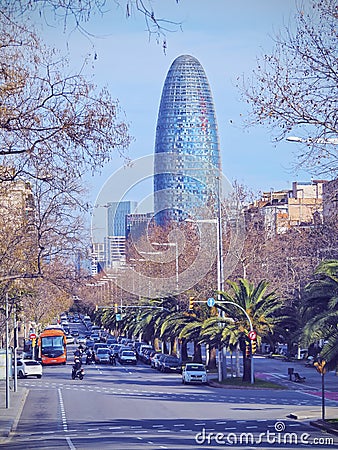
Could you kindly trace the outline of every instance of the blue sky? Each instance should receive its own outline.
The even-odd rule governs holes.
[[[272,35],[285,25],[292,22],[296,7],[296,0],[191,0],[162,0],[152,2],[161,17],[182,23],[182,30],[167,33],[167,50],[165,55],[160,45],[148,36],[143,17],[137,14],[126,20],[124,11],[114,6],[112,10],[102,17],[92,17],[86,25],[87,31],[97,36],[90,40],[79,33],[62,34],[61,28],[45,28],[44,35],[49,42],[65,51],[67,47],[74,67],[80,67],[80,57],[97,52],[97,60],[92,59],[87,71],[99,87],[107,86],[113,97],[119,100],[130,126],[130,130],[135,139],[129,150],[130,159],[135,159],[151,154],[154,148],[155,132],[159,104],[164,81],[172,61],[181,54],[190,54],[196,57],[204,68],[213,94],[220,137],[223,172],[231,182],[236,180],[256,192],[290,188],[293,180],[310,180],[310,175],[292,170],[297,144],[282,142],[277,145],[273,144],[269,130],[261,126],[243,130],[243,119],[247,111],[247,105],[241,101],[239,92],[235,85],[237,77],[249,76],[259,55],[272,49]],[[110,175],[122,165],[123,161],[118,157],[102,171],[101,175],[90,180],[90,200],[94,203]],[[99,198],[98,202],[116,199]],[[135,192],[144,192],[140,187]],[[144,191],[151,189],[151,183]]]

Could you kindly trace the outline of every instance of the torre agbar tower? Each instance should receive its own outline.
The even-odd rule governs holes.
[[[188,219],[206,219],[205,208],[214,205],[220,194],[220,150],[215,113],[211,91],[204,69],[195,57],[188,55],[183,55],[176,58],[169,69],[163,88],[158,117],[156,133],[154,165],[154,207],[156,222],[161,225],[165,225],[169,221],[180,221]]]

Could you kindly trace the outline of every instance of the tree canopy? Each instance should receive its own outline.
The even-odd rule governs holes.
[[[338,126],[338,111],[337,98],[338,76],[337,72],[338,42],[337,30],[338,20],[338,0],[312,0],[299,4],[295,21],[286,26],[284,30],[274,37],[274,49],[272,53],[263,55],[258,61],[250,79],[248,76],[241,86],[244,98],[250,104],[251,110],[248,120],[248,124],[269,124],[276,141],[285,139],[292,133],[303,140],[304,144],[298,152],[298,163],[312,172],[337,174],[338,167],[337,148]]]

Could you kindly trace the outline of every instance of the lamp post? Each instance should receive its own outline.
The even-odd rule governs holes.
[[[6,298],[5,296],[6,301],[5,306],[5,316],[6,324],[5,322],[6,334],[6,339],[5,343],[6,347],[5,351],[6,363],[5,368],[6,366],[6,409],[10,408],[10,364],[9,357],[10,359],[9,348],[9,312],[8,297],[8,293],[6,293]]]
[[[338,145],[338,138],[309,138],[305,139],[300,137],[294,136],[289,136],[285,138],[287,139],[286,140],[290,142],[294,142],[308,144],[327,144]]]
[[[158,251],[154,252],[146,251],[140,251],[138,252],[142,255],[147,255],[151,256],[152,255],[158,255],[162,252]],[[151,296],[151,280],[152,279],[148,278],[148,296],[149,300]]]
[[[218,302],[221,302],[221,296],[220,292],[224,290],[224,279],[223,256],[222,231],[222,223],[221,200],[220,177],[216,177],[218,181],[218,190],[217,213],[217,218],[207,219],[200,219],[194,220],[190,219],[186,219],[186,222],[195,223],[211,223],[216,225],[216,234],[217,256],[217,280]],[[223,379],[223,362],[224,356],[222,350],[218,348],[218,379],[220,383]]]
[[[230,304],[239,308],[245,315],[249,323],[250,328],[250,332],[254,332],[252,322],[250,317],[244,308],[236,303],[229,301],[222,301],[218,303],[225,304]],[[251,372],[250,376],[251,384],[254,384],[254,365],[253,354],[252,341],[250,338],[250,356],[251,368]]]

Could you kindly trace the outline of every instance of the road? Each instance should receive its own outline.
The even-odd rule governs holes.
[[[120,450],[147,449],[185,449],[230,447],[235,448],[308,448],[317,439],[321,439],[322,445],[315,445],[315,448],[337,448],[337,443],[332,445],[332,436],[323,433],[304,422],[286,418],[290,413],[315,409],[320,412],[321,398],[302,390],[276,390],[226,389],[207,386],[182,386],[180,374],[162,374],[141,363],[136,366],[85,366],[85,380],[71,380],[71,362],[65,366],[45,367],[42,379],[18,380],[30,391],[15,434],[5,449],[69,449],[73,450],[92,449],[116,449]],[[338,401],[327,400],[327,406],[338,406]],[[293,444],[284,445],[284,439],[293,438]],[[247,444],[240,447],[240,439]]]

